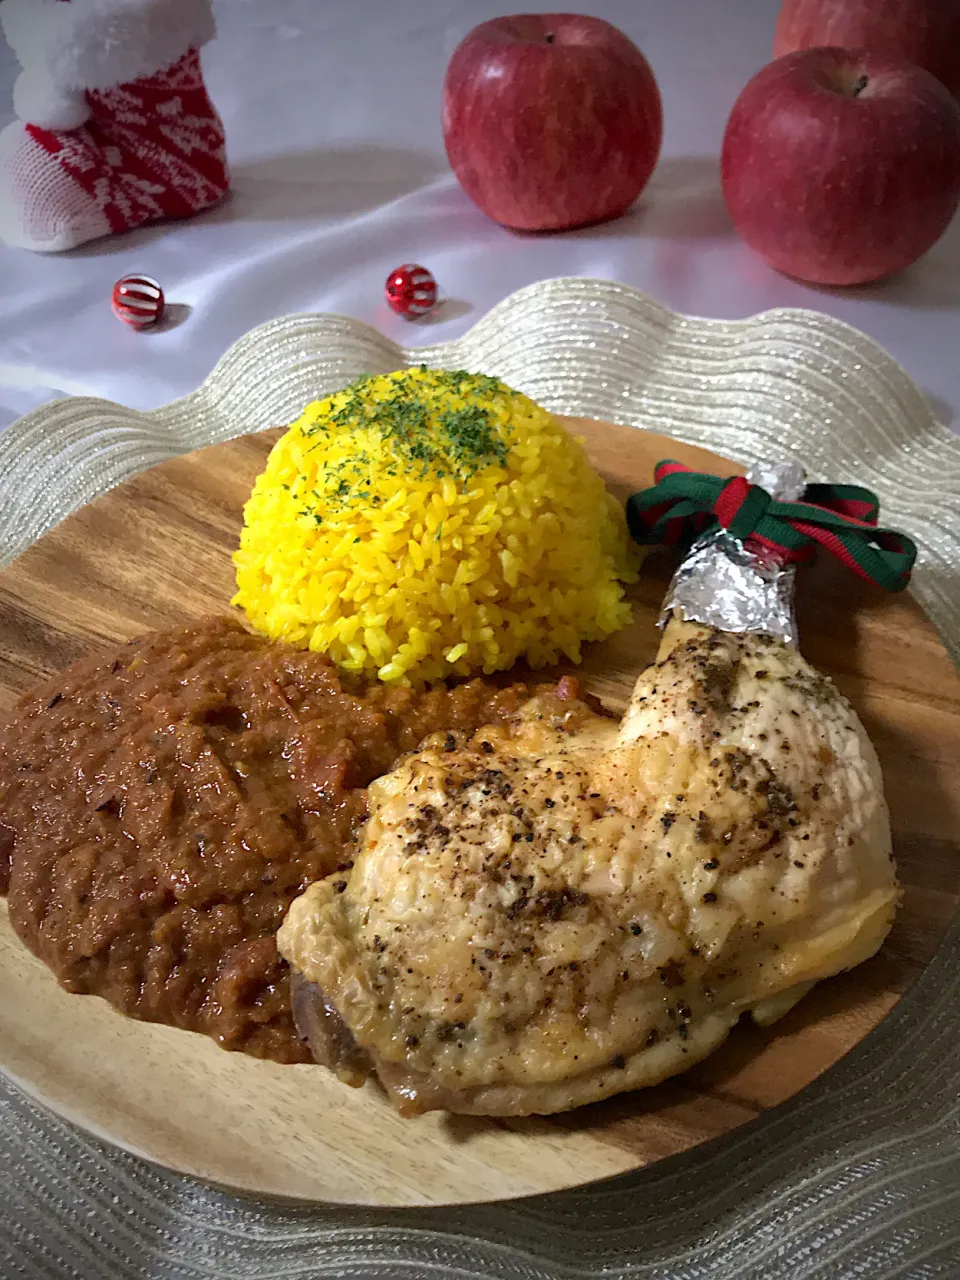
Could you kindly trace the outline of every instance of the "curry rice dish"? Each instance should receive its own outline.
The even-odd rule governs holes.
[[[821,979],[872,956],[888,932],[899,897],[877,757],[854,711],[831,683],[780,641],[670,620],[656,663],[640,676],[622,723],[601,714],[569,675],[553,686],[472,682],[424,688],[437,678],[579,657],[582,642],[610,634],[630,618],[621,584],[637,572],[622,516],[576,443],[547,412],[493,379],[418,370],[367,380],[311,407],[275,447],[247,505],[237,562],[238,601],[261,636],[223,618],[144,638],[63,672],[23,699],[0,734],[0,880],[16,932],[70,991],[100,995],[130,1015],[208,1034],[224,1047],[283,1062],[320,1061],[351,1085],[375,1078],[404,1115],[432,1109],[507,1115],[555,1112],[664,1079],[712,1052],[744,1013],[772,1022]]]

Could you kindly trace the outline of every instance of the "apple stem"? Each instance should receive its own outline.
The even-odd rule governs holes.
[[[856,98],[862,93],[867,86],[868,82],[868,77],[865,75],[861,75],[852,87],[851,96]]]
[[[544,37],[545,42],[549,44],[554,42],[555,37],[553,33],[546,33]]]

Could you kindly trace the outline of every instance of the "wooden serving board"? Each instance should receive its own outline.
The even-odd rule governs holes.
[[[932,627],[909,596],[887,597],[829,563],[802,573],[798,604],[803,648],[810,661],[831,674],[857,707],[880,752],[905,900],[890,938],[877,958],[820,986],[775,1027],[763,1031],[745,1022],[712,1058],[665,1085],[549,1119],[490,1120],[437,1115],[402,1121],[373,1087],[351,1091],[318,1066],[283,1067],[224,1052],[202,1036],[126,1020],[97,998],[70,997],[19,943],[0,909],[0,1066],[34,1096],[86,1129],[170,1168],[251,1193],[382,1206],[480,1201],[545,1192],[624,1172],[723,1134],[788,1099],[843,1055],[882,1019],[929,960],[960,896],[960,682]],[[277,433],[266,433],[199,451],[138,476],[65,521],[0,574],[0,715],[37,680],[102,646],[228,608],[242,505]],[[589,688],[618,710],[657,647],[656,617],[673,562],[665,552],[652,552],[632,596],[636,612],[632,626],[588,652],[583,668]],[[654,462],[665,455],[726,475],[740,469],[707,453],[634,429],[576,420],[594,462],[618,498],[651,483]]]

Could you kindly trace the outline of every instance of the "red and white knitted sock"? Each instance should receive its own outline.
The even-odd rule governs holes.
[[[67,250],[90,240],[162,219],[188,217],[218,202],[229,187],[222,123],[205,89],[198,51],[215,33],[209,0],[2,0],[0,25],[24,68],[13,90],[19,120],[0,133],[0,238],[12,246],[47,252]]]

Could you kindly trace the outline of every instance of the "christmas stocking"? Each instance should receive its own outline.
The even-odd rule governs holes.
[[[14,104],[19,120],[0,133],[0,238],[13,246],[48,252],[67,250],[90,240],[161,219],[187,217],[218,202],[228,189],[223,126],[205,90],[198,51],[214,34],[210,0],[4,0],[0,5],[0,25],[24,68],[14,87]]]

